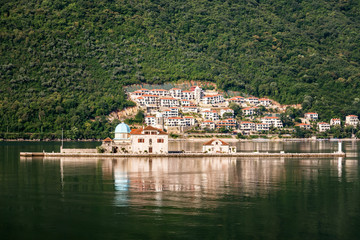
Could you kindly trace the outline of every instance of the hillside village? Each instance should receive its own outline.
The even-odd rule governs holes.
[[[198,86],[194,86],[189,89],[173,88],[168,90],[164,89],[149,89],[143,88],[128,93],[128,97],[137,104],[138,108],[143,110],[145,114],[144,120],[146,125],[166,130],[169,133],[177,134],[186,132],[197,133],[235,133],[239,136],[269,135],[270,134],[289,135],[295,132],[327,133],[333,127],[344,125],[356,128],[359,123],[358,116],[352,115],[347,115],[343,124],[340,118],[333,118],[329,122],[319,121],[319,115],[314,112],[305,113],[304,115],[296,119],[286,116],[286,120],[291,122],[290,126],[284,126],[283,117],[284,109],[280,109],[278,105],[274,104],[274,101],[268,98],[259,98],[251,96],[246,97],[238,96],[226,97],[214,90],[205,90]]]

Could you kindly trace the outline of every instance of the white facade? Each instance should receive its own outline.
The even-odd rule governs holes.
[[[341,120],[338,118],[334,118],[330,120],[330,125],[333,126],[337,126],[335,125],[340,126],[341,124]]]
[[[243,115],[253,115],[257,114],[258,108],[256,107],[250,107],[242,109]]]
[[[213,139],[203,144],[203,152],[210,153],[235,153],[236,151],[236,147],[232,146],[231,146],[227,143],[219,139]]]
[[[347,118],[346,119],[345,124],[347,125],[356,126],[360,123],[359,122],[358,116],[354,115],[349,115],[345,117]]]
[[[271,124],[265,123],[256,123],[256,131],[269,131],[270,125]]]
[[[224,127],[228,129],[232,129],[236,128],[236,120],[232,118],[228,118],[230,119],[223,120],[216,122],[216,128],[220,128]]]
[[[142,129],[135,129],[130,132],[131,144],[131,148],[133,153],[155,153],[159,154],[164,153],[168,153],[168,134],[159,129],[154,128],[154,127],[149,126]]]
[[[183,106],[190,106],[191,105],[191,101],[186,99],[181,99],[180,101],[180,105]]]
[[[264,107],[268,106],[271,106],[271,100],[266,98],[260,98],[259,101],[259,105],[266,106]]]
[[[183,98],[182,97],[182,90],[179,88],[173,88],[169,90],[170,95],[174,98],[179,99]]]
[[[219,116],[217,112],[214,110],[210,111],[212,110],[206,110],[202,112],[202,117],[206,120],[210,120],[214,121],[219,120]]]
[[[194,92],[190,91],[182,91],[182,99],[190,100],[194,99]]]
[[[244,97],[238,96],[234,96],[236,97],[233,97],[227,100],[229,103],[232,102],[236,103],[241,105],[245,102]]]
[[[206,120],[201,123],[201,128],[204,129],[206,128],[211,130],[215,129],[215,123],[213,121],[209,120]]]
[[[259,99],[255,97],[248,97],[250,98],[246,98],[245,101],[251,105],[258,105],[259,103]]]
[[[245,122],[241,122],[240,125],[240,130],[244,131],[245,132],[251,132],[256,130],[256,124],[252,122],[248,122],[244,121]]]
[[[151,126],[155,127],[156,125],[156,117],[152,116],[146,116],[145,119],[145,123],[147,126]]]
[[[170,97],[161,97],[160,100],[160,106],[163,107],[175,107],[179,106],[179,101],[177,99]]]
[[[169,127],[179,126],[183,126],[183,127],[187,126],[191,126],[195,125],[195,120],[194,118],[190,116],[185,116],[187,117],[170,117],[166,119],[166,121],[165,125]]]
[[[283,123],[281,121],[278,117],[265,117],[261,119],[261,120],[262,123],[266,123],[276,128],[281,128],[283,127]]]
[[[297,125],[297,126],[301,128],[306,130],[310,130],[311,129],[311,125],[309,124],[302,123]]]
[[[214,95],[210,95],[204,96],[201,100],[203,104],[216,104],[224,102],[224,99],[222,95],[221,94],[218,94]]]
[[[319,125],[318,126],[319,132],[324,132],[330,130],[330,124],[329,124],[325,122],[321,122],[317,124]]]
[[[305,113],[305,116],[304,114],[305,119],[312,121],[317,121],[318,119],[318,114],[316,113],[311,112],[309,113]]]
[[[177,117],[179,116],[179,112],[178,108],[174,107],[167,109],[162,112],[164,118],[173,117]]]
[[[164,97],[167,96],[169,96],[170,95],[168,90],[162,89],[153,89],[149,91],[150,94]]]

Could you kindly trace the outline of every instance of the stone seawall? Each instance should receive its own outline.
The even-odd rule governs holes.
[[[28,158],[44,158],[65,157],[80,158],[84,157],[89,158],[130,158],[147,157],[162,158],[166,157],[183,158],[189,158],[204,157],[208,158],[213,157],[219,158],[220,157],[260,157],[269,158],[273,157],[300,158],[323,158],[342,157],[346,157],[346,153],[337,153],[339,152],[331,153],[217,153],[213,154],[203,153],[179,153],[157,154],[136,154],[102,153],[47,153],[41,152],[37,153],[27,152],[21,152],[19,157]]]
[[[61,153],[97,153],[97,149],[95,148],[85,149],[87,148],[60,148]]]

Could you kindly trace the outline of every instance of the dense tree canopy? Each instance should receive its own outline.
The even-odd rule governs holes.
[[[0,132],[58,133],[62,128],[72,131],[72,135],[78,137],[99,137],[111,127],[104,118],[110,111],[128,106],[122,87],[126,85],[145,82],[152,83],[181,80],[204,80],[216,82],[221,89],[239,90],[257,96],[269,96],[283,103],[302,103],[305,110],[318,111],[324,120],[334,117],[342,117],[349,113],[360,114],[360,2],[356,0],[236,0],[227,1],[215,0],[184,1],[164,0],[112,0],[104,1],[70,0],[38,1],[13,0],[3,2],[0,6]]]

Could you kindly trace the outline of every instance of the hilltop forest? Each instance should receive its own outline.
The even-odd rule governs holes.
[[[322,120],[328,120],[332,117],[343,117],[347,114],[360,114],[360,1],[356,0],[189,0],[101,0],[10,0],[2,0],[0,6],[0,137],[53,138],[60,137],[62,128],[66,130],[66,136],[73,138],[105,138],[116,123],[109,123],[106,118],[111,111],[134,105],[126,99],[123,87],[127,85],[185,80],[201,80],[215,82],[221,90],[234,90],[257,96],[268,96],[284,104],[302,104],[305,111],[318,111]]]

